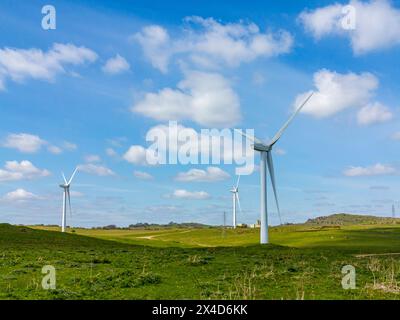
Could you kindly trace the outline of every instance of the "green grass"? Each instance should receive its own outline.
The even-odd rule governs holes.
[[[400,255],[391,254],[400,252],[400,225],[359,225],[332,227],[301,225],[270,228],[271,245],[258,245],[259,229],[249,229],[223,230],[219,228],[141,230],[97,230],[75,229],[65,234],[41,227],[31,228],[0,224],[0,299],[250,299],[398,299],[400,295]],[[348,264],[354,265],[357,273],[357,290],[343,290],[341,284],[341,267]],[[57,271],[57,290],[43,290],[41,286],[41,270],[44,265],[53,265]]]

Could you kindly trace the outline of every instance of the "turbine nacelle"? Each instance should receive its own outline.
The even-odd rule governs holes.
[[[268,152],[272,150],[272,146],[271,145],[267,145],[260,143],[254,143],[253,145],[253,149],[260,152]]]

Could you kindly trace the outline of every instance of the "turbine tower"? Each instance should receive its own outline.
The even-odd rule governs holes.
[[[267,191],[266,187],[267,183],[267,165],[269,171],[273,190],[278,213],[280,220],[280,211],[276,188],[275,177],[272,155],[272,151],[273,147],[281,137],[284,132],[295,117],[309,100],[313,94],[313,91],[297,109],[268,144],[263,143],[262,141],[252,136],[247,135],[240,130],[234,129],[240,134],[249,139],[253,144],[253,148],[260,153],[260,176],[261,180],[260,182],[261,186],[260,213],[261,218],[260,239],[260,244],[266,244],[269,242],[268,225],[267,198]]]
[[[65,177],[64,173],[62,171],[62,175],[64,182],[64,184],[60,184],[60,187],[63,188],[63,203],[62,214],[61,231],[65,233],[66,225],[66,220],[67,202],[68,200],[69,206],[69,210],[71,214],[72,212],[71,208],[70,191],[70,186],[73,179],[78,168],[76,168],[68,181]]]
[[[232,201],[233,205],[232,209],[233,219],[233,228],[236,228],[237,220],[237,214],[236,207],[237,203],[241,212],[241,210],[239,196],[239,192],[238,188],[240,179],[240,174],[239,176],[235,187],[234,185],[230,191],[232,194]]]

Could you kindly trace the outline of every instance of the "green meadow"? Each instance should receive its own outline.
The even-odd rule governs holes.
[[[107,230],[70,229],[64,234],[54,228],[15,226],[0,223],[0,299],[398,299],[400,295],[400,225],[390,223],[352,224],[330,226],[306,224],[270,228],[270,245],[259,245],[259,229],[189,228],[161,228],[155,229]],[[44,290],[41,284],[43,276],[42,267],[46,265],[53,265],[56,270],[56,289]],[[342,289],[342,268],[346,265],[353,265],[356,271],[356,289]]]

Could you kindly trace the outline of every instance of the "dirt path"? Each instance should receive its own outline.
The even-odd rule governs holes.
[[[138,239],[155,240],[167,241],[169,240],[161,239],[155,239],[156,237],[160,237],[164,235],[168,235],[172,233],[168,232],[167,232],[165,233],[159,234],[147,236],[145,236],[135,237]],[[180,234],[185,233],[191,232],[193,230],[184,230],[186,231],[176,232]]]
[[[399,255],[400,255],[400,253],[378,253],[376,254],[361,254],[355,255],[355,257],[360,258],[368,257],[381,256]]]

